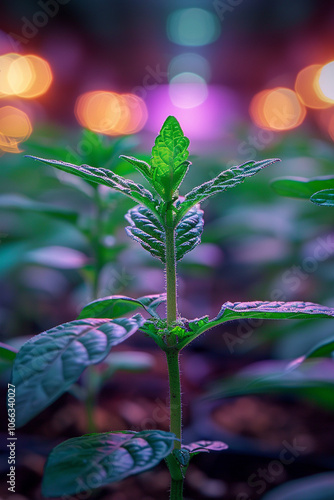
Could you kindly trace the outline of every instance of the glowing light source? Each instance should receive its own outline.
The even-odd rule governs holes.
[[[4,97],[13,95],[25,98],[34,98],[43,94],[47,91],[51,84],[52,80],[52,73],[49,64],[43,59],[37,56],[33,55],[22,56],[18,54],[13,53],[0,56],[0,96]]]
[[[319,97],[319,91],[317,91],[317,86],[319,78],[319,74],[322,67],[320,64],[314,64],[304,68],[298,73],[295,84],[295,90],[298,96],[304,104],[306,106],[310,108],[317,109],[323,109],[332,105],[327,102],[323,99]]]
[[[232,134],[233,129],[240,121],[242,115],[238,95],[229,88],[215,85],[207,85],[208,95],[206,100],[196,107],[188,108],[179,108],[171,101],[169,85],[159,85],[148,93],[146,102],[148,109],[148,120],[146,128],[155,134],[168,115],[173,115],[182,123],[182,127],[186,135],[200,141],[205,141],[205,147],[218,139],[221,141]]]
[[[0,109],[0,150],[7,152],[16,153],[20,152],[18,145],[29,137],[32,131],[32,127],[28,115],[21,110],[11,106],[5,106]]]
[[[81,125],[96,132],[108,135],[119,135],[135,133],[142,129],[147,119],[147,110],[144,101],[134,94],[125,94],[121,95],[113,92],[101,91],[92,91],[79,96],[75,105],[75,114],[78,121]]]
[[[168,70],[169,79],[170,79],[183,72],[187,72],[194,73],[200,76],[207,82],[211,77],[211,70],[210,65],[207,59],[200,55],[195,53],[185,53],[177,56],[172,59],[169,65]]]
[[[329,102],[334,104],[334,61],[331,61],[322,67],[319,74],[318,84],[322,94],[320,97]]]
[[[169,89],[170,99],[175,106],[186,109],[198,106],[204,102],[208,95],[207,85],[204,79],[198,75],[188,72],[177,74],[170,82]]]
[[[209,11],[199,8],[188,8],[174,11],[168,18],[167,23],[167,34],[169,39],[176,44],[188,46],[202,46],[214,42],[220,35],[221,29],[218,17]]]
[[[250,114],[255,124],[262,128],[275,130],[279,131],[292,129],[300,125],[304,120],[306,113],[305,108],[294,91],[287,88],[278,87],[278,88],[263,91],[255,95],[250,106]]]

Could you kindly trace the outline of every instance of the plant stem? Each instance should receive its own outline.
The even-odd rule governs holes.
[[[170,500],[183,500],[183,479],[181,480],[176,480],[172,479],[171,481]]]
[[[178,314],[177,309],[177,299],[176,286],[177,282],[176,267],[175,240],[175,230],[172,203],[171,199],[166,211],[166,220],[165,229],[166,239],[165,243],[166,249],[166,281],[167,303],[167,325],[168,329],[167,338],[167,345],[169,341],[174,342],[170,335],[170,331],[177,319]],[[180,374],[179,363],[179,350],[177,346],[166,347],[165,351],[167,359],[169,381],[170,403],[170,432],[174,433],[178,441],[174,441],[174,449],[181,449],[182,429],[182,416]],[[183,475],[179,464],[172,453],[166,459],[167,464],[171,475],[171,481],[170,500],[183,500]]]
[[[179,358],[179,351],[176,349],[171,349],[166,351],[169,378],[170,398],[170,432],[174,433],[179,440],[180,441],[175,441],[174,448],[177,449],[181,449],[182,429],[182,419],[181,386],[180,381]]]
[[[170,202],[170,208],[167,209],[166,214],[166,225],[165,229],[166,239],[165,246],[166,244],[166,280],[167,302],[167,323],[169,327],[177,318],[177,305],[176,282],[176,267],[175,244],[175,232],[172,207],[172,202]]]

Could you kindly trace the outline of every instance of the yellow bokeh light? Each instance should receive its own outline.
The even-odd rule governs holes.
[[[147,110],[144,101],[134,94],[125,94],[121,95],[113,92],[101,91],[92,91],[79,96],[75,105],[75,114],[78,121],[82,126],[99,133],[110,135],[122,135],[135,133],[142,129],[147,119]]]
[[[280,131],[292,129],[300,125],[304,120],[306,113],[305,107],[298,98],[297,94],[292,90],[287,88],[279,87],[277,88],[263,91],[255,95],[250,106],[250,114],[255,124],[262,128]]]
[[[12,106],[5,106],[0,108],[0,148],[2,151],[15,153],[20,152],[18,144],[26,140],[30,135],[32,131],[32,126],[28,115],[21,110]]]
[[[0,96],[5,97],[14,95],[25,98],[35,98],[45,93],[51,85],[52,79],[52,73],[49,64],[43,59],[35,55],[22,56],[14,53],[0,56]]]
[[[329,103],[320,98],[316,90],[317,86],[317,81],[319,77],[319,73],[322,67],[320,64],[314,64],[304,68],[298,73],[295,84],[295,90],[298,96],[304,104],[306,106],[310,108],[317,109],[324,109],[332,105]]]

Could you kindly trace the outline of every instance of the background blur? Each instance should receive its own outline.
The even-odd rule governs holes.
[[[225,301],[270,300],[306,300],[333,306],[334,255],[333,209],[318,207],[305,200],[280,197],[269,185],[274,178],[285,175],[307,177],[332,174],[334,161],[334,6],[332,1],[298,0],[152,1],[14,0],[1,3],[0,51],[0,340],[18,347],[31,336],[76,317],[84,304],[98,296],[121,294],[135,297],[163,291],[164,277],[160,263],[126,237],[124,215],[133,203],[106,189],[98,192],[102,224],[98,249],[103,249],[97,275],[95,238],[96,198],[90,185],[23,157],[27,154],[104,167],[143,182],[130,165],[118,159],[119,154],[137,155],[148,161],[155,137],[168,114],[176,116],[189,139],[192,165],[180,195],[232,165],[273,157],[283,159],[243,184],[203,204],[205,223],[202,244],[179,264],[180,313],[185,317],[215,316]],[[247,366],[249,376],[277,374],[288,361],[304,354],[318,342],[332,334],[332,325],[325,321],[231,323],[200,338],[183,355],[185,440],[223,439],[231,446],[227,452],[197,457],[189,468],[186,499],[262,499],[271,489],[290,480],[331,471],[334,465],[333,412],[333,365],[315,366],[298,380],[261,391],[262,395],[248,394],[239,372]],[[164,361],[148,338],[137,334],[115,352],[132,351],[132,362],[125,365],[114,359],[114,373],[97,396],[95,417],[97,430],[168,428],[166,404],[167,386]],[[88,432],[82,401],[76,394],[66,394],[22,429],[18,443],[17,496],[7,492],[5,481],[0,485],[0,498],[39,500],[41,476],[45,459],[52,447],[67,438]],[[121,500],[167,498],[168,476],[163,464],[158,469],[90,494],[91,498]],[[282,464],[278,458],[289,442],[301,447],[290,464]],[[218,379],[221,385],[218,399],[200,400]],[[8,366],[1,366],[4,397],[10,372]],[[7,471],[7,449],[2,446],[1,472]]]

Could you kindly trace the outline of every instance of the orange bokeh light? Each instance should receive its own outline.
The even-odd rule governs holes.
[[[319,90],[318,85],[319,75],[323,65],[318,64],[314,64],[304,68],[298,73],[295,84],[295,90],[298,96],[305,105],[310,108],[317,109],[323,109],[331,106],[331,103],[324,101],[319,94]]]
[[[0,109],[0,150],[7,152],[16,153],[20,152],[18,145],[29,137],[32,131],[32,126],[29,117],[21,110],[12,106],[5,106]]]
[[[290,130],[300,125],[304,120],[306,113],[305,107],[298,98],[297,94],[291,89],[280,87],[273,89],[265,90],[255,95],[250,104],[250,114],[255,124],[261,128],[279,131]]]
[[[78,121],[82,126],[99,133],[110,135],[122,135],[135,133],[142,129],[147,119],[147,110],[144,101],[134,94],[118,94],[114,92],[100,91],[92,91],[79,96],[75,105],[75,114]]]
[[[0,97],[15,96],[26,98],[35,98],[45,93],[51,85],[52,79],[52,73],[49,64],[42,58],[35,55],[20,56],[22,55],[12,53],[0,57]]]

